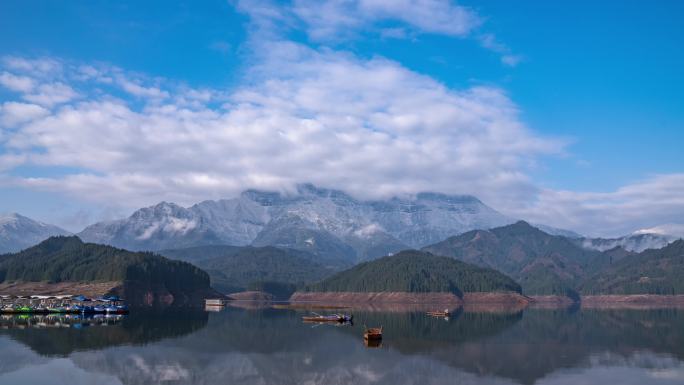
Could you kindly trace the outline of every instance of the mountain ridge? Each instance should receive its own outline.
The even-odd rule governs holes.
[[[316,253],[335,252],[351,261],[363,261],[409,248],[419,247],[474,228],[488,228],[513,221],[470,195],[453,195],[425,192],[409,197],[395,197],[384,200],[358,200],[340,190],[319,188],[309,184],[297,185],[296,194],[248,189],[235,198],[203,201],[186,208],[165,202],[138,210],[126,219],[97,223],[87,227],[77,235],[87,241],[108,244],[133,250],[157,250],[216,244],[263,246],[267,245],[304,250]]]
[[[578,294],[576,288],[588,273],[598,269],[610,261],[607,256],[597,251],[585,249],[579,246],[572,240],[562,236],[551,235],[524,221],[519,221],[513,224],[487,230],[475,230],[455,236],[422,249],[437,255],[443,255],[480,266],[495,269],[516,279],[522,286],[524,294],[543,295],[566,295],[577,298]]]
[[[616,294],[620,295],[643,294],[677,295],[684,294],[684,240],[681,238],[660,249],[648,249],[640,253],[627,255],[614,263],[585,280],[581,289],[584,294]]]

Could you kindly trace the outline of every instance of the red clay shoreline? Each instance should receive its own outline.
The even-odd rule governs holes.
[[[481,304],[485,308],[491,308],[493,304],[503,308],[560,308],[578,305],[584,308],[631,308],[638,309],[680,307],[684,307],[684,295],[652,295],[648,294],[628,295],[593,295],[581,296],[580,301],[575,301],[569,297],[549,295],[539,296],[527,296],[512,292],[472,293],[464,293],[462,299],[452,293],[423,293],[389,292],[296,292],[290,297],[289,302],[298,303],[320,303],[358,305],[366,304],[379,305],[401,304],[410,305],[437,305],[462,306],[475,309]]]
[[[526,304],[530,302],[529,298],[519,294],[511,292],[491,293],[465,293],[462,299],[453,293],[445,292],[421,293],[397,292],[295,292],[289,299],[290,302],[325,302],[348,303],[376,303],[431,304],[462,305],[469,303],[512,304]]]

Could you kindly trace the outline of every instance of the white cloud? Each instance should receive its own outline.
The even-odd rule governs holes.
[[[522,55],[514,54],[510,48],[497,40],[494,34],[477,32],[482,29],[483,19],[471,8],[459,5],[450,0],[299,0],[282,2],[239,0],[236,8],[250,16],[252,29],[262,38],[278,39],[290,30],[303,30],[312,42],[327,44],[347,41],[375,35],[384,38],[401,39],[414,38],[420,34],[434,34],[460,38],[471,37],[479,41],[481,46],[497,54],[504,65],[514,67],[524,60]]]
[[[667,174],[653,176],[643,181],[627,185],[611,192],[583,192],[540,189],[530,201],[520,201],[519,207],[510,206],[507,211],[514,216],[528,218],[535,222],[572,229],[581,233],[595,234],[603,236],[615,236],[628,234],[640,228],[660,225],[664,223],[680,223],[684,217],[684,174]]]
[[[49,111],[39,105],[16,102],[4,102],[0,107],[0,122],[2,125],[10,127],[23,122],[31,121],[49,114]]]
[[[77,97],[78,95],[70,86],[61,82],[57,82],[53,83],[42,84],[35,89],[34,92],[26,94],[23,97],[25,100],[45,106],[50,107],[59,104],[67,102]]]
[[[382,22],[397,22],[417,32],[438,34],[459,37],[465,37],[482,23],[481,18],[470,8],[458,5],[448,0],[296,0],[288,2],[278,2],[243,0],[238,2],[238,9],[250,15],[255,26],[263,30],[271,31],[283,28],[303,28],[311,39],[318,41],[336,41],[354,37],[360,32],[375,30],[379,33],[388,32],[394,37],[398,37],[399,28],[377,28]]]
[[[62,66],[61,62],[52,58],[37,58],[31,59],[13,56],[4,56],[2,60],[5,67],[10,69],[32,74],[34,76],[54,75],[62,70]]]
[[[34,80],[32,78],[25,76],[19,76],[12,74],[8,72],[3,72],[0,76],[0,84],[5,87],[13,91],[26,93],[31,91],[34,88],[35,84]]]
[[[508,66],[513,67],[517,66],[523,59],[522,55],[513,54],[511,49],[507,46],[499,41],[497,39],[494,34],[486,33],[479,36],[478,39],[481,45],[485,48],[500,55],[502,63]]]
[[[437,0],[396,0],[392,1],[374,0],[359,0],[355,1],[335,0],[326,1],[314,0],[295,0],[291,10],[307,25],[307,31],[314,40],[335,40],[350,33],[354,33],[356,29],[368,28],[377,22],[388,21],[396,21],[401,22],[421,32],[441,34],[462,37],[467,35],[481,23],[480,18],[468,8],[456,5],[449,1]]]
[[[5,68],[10,69],[15,72],[3,71],[0,75],[0,85],[21,94],[24,100],[44,106],[49,107],[69,101],[78,96],[76,92],[68,85],[64,83],[61,74],[63,69],[60,61],[45,58],[32,60],[11,56],[13,57],[3,57],[2,62]]]
[[[521,62],[523,61],[523,56],[519,55],[507,54],[501,55],[501,59],[502,63],[507,65],[511,67],[515,67],[516,66]]]
[[[563,143],[535,135],[519,121],[517,108],[500,88],[477,87],[461,90],[450,89],[431,78],[413,72],[394,62],[383,59],[361,60],[349,54],[314,50],[294,43],[268,43],[263,52],[271,52],[253,67],[248,84],[228,94],[219,90],[182,89],[183,97],[158,101],[157,94],[174,95],[181,89],[171,84],[146,81],[134,76],[139,87],[159,91],[139,93],[142,98],[135,103],[116,98],[114,93],[96,94],[81,102],[71,101],[46,116],[31,119],[8,137],[5,148],[24,156],[25,162],[50,167],[70,167],[86,171],[59,177],[14,179],[14,183],[34,188],[63,191],[103,202],[113,199],[133,207],[165,199],[186,204],[210,197],[227,197],[247,187],[281,188],[305,181],[344,189],[360,195],[384,195],[429,190],[476,193],[497,189],[508,195],[524,194],[530,184],[524,171],[540,155],[558,153]],[[79,92],[93,83],[73,81]],[[215,97],[225,98],[226,104],[216,108]],[[82,68],[74,66],[73,72],[83,73]],[[123,71],[117,76],[132,78]]]
[[[3,135],[5,153],[0,160],[0,171],[28,164],[46,167],[75,168],[81,172],[37,178],[3,177],[3,183],[34,189],[64,192],[95,202],[117,202],[131,209],[165,200],[188,204],[205,199],[233,196],[245,188],[285,189],[303,181],[343,189],[364,198],[425,191],[474,194],[508,215],[589,234],[611,236],[629,233],[639,228],[680,222],[684,211],[684,174],[661,175],[605,193],[562,191],[539,188],[527,176],[540,157],[563,153],[564,141],[538,136],[519,120],[517,107],[500,88],[478,86],[460,90],[449,88],[431,78],[409,70],[395,62],[380,58],[362,60],[348,53],[312,49],[296,43],[263,41],[259,50],[269,54],[259,56],[244,86],[231,91],[191,88],[127,73],[119,69],[102,69],[87,80],[74,80],[69,86],[80,92],[99,84],[102,76],[120,79],[112,85],[125,88],[125,79],[153,92],[140,92],[134,102],[116,98],[116,88],[82,99],[73,99],[51,111],[39,106],[13,101],[2,104],[2,120],[19,126]],[[82,66],[69,66],[73,72],[83,75]],[[65,79],[78,78],[66,72]]]
[[[146,87],[142,86],[136,82],[130,80],[120,76],[118,80],[123,90],[135,96],[149,98],[160,99],[169,97],[169,93],[160,89],[156,87]]]
[[[209,45],[209,48],[224,55],[229,53],[231,51],[232,47],[230,43],[225,41],[215,41]]]
[[[563,153],[565,142],[556,138],[545,138],[528,129],[519,118],[517,107],[500,88],[481,86],[452,90],[432,78],[411,71],[396,62],[377,57],[368,60],[328,48],[313,49],[304,45],[262,36],[250,44],[255,51],[247,77],[237,89],[197,89],[103,65],[76,65],[56,59],[29,60],[16,57],[5,63],[4,81],[21,94],[16,97],[39,105],[12,100],[3,103],[0,123],[14,129],[0,131],[0,171],[27,165],[80,171],[35,177],[0,176],[0,184],[72,194],[80,200],[108,203],[115,202],[130,209],[166,200],[188,205],[204,199],[230,197],[246,188],[283,189],[302,182],[343,189],[361,197],[377,197],[422,191],[474,194],[506,214],[539,223],[569,228],[585,234],[618,235],[643,227],[678,221],[684,215],[683,174],[662,175],[606,193],[558,191],[536,187],[527,174],[543,156]],[[371,19],[400,19],[412,28],[430,31],[425,16],[409,15],[393,7],[418,3],[403,1],[388,5],[367,1],[345,3],[329,2],[332,27],[354,22],[334,13],[337,6],[351,6]],[[266,3],[260,3],[249,11],[263,19],[257,23],[295,23],[288,14],[279,13]],[[520,60],[490,34],[479,42],[500,55],[513,66]]]

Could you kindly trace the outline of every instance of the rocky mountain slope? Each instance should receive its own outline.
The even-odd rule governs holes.
[[[138,210],[127,219],[93,224],[77,235],[85,240],[136,250],[156,250],[215,244],[263,246],[267,245],[304,250],[321,255],[328,254],[352,262],[370,259],[412,247],[421,247],[470,230],[500,226],[513,221],[471,196],[454,196],[432,193],[422,193],[406,198],[395,198],[379,201],[365,201],[356,199],[338,190],[323,189],[307,184],[297,186],[297,191],[291,194],[250,190],[243,192],[238,198],[202,202],[187,208],[164,202],[154,206]]]
[[[18,251],[36,244],[52,236],[69,235],[69,232],[58,227],[40,222],[15,213],[4,215],[0,215],[0,254],[5,253]]]

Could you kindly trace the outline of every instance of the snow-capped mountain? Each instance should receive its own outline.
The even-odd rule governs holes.
[[[116,221],[99,223],[88,227],[78,235],[85,241],[103,243],[135,250],[157,250],[209,244],[254,245],[258,246],[269,245],[301,249],[321,254],[336,255],[353,260],[361,260],[388,254],[410,247],[418,248],[473,229],[486,229],[514,222],[471,196],[457,196],[423,192],[411,198],[395,198],[379,201],[366,201],[358,200],[339,190],[321,189],[309,184],[299,185],[295,194],[247,190],[237,198],[214,201],[205,201],[187,208],[165,202],[137,211],[128,218]]]
[[[23,249],[34,245],[52,236],[63,235],[69,235],[70,233],[56,226],[39,222],[15,213],[4,215],[0,215],[0,253],[16,252]]]

